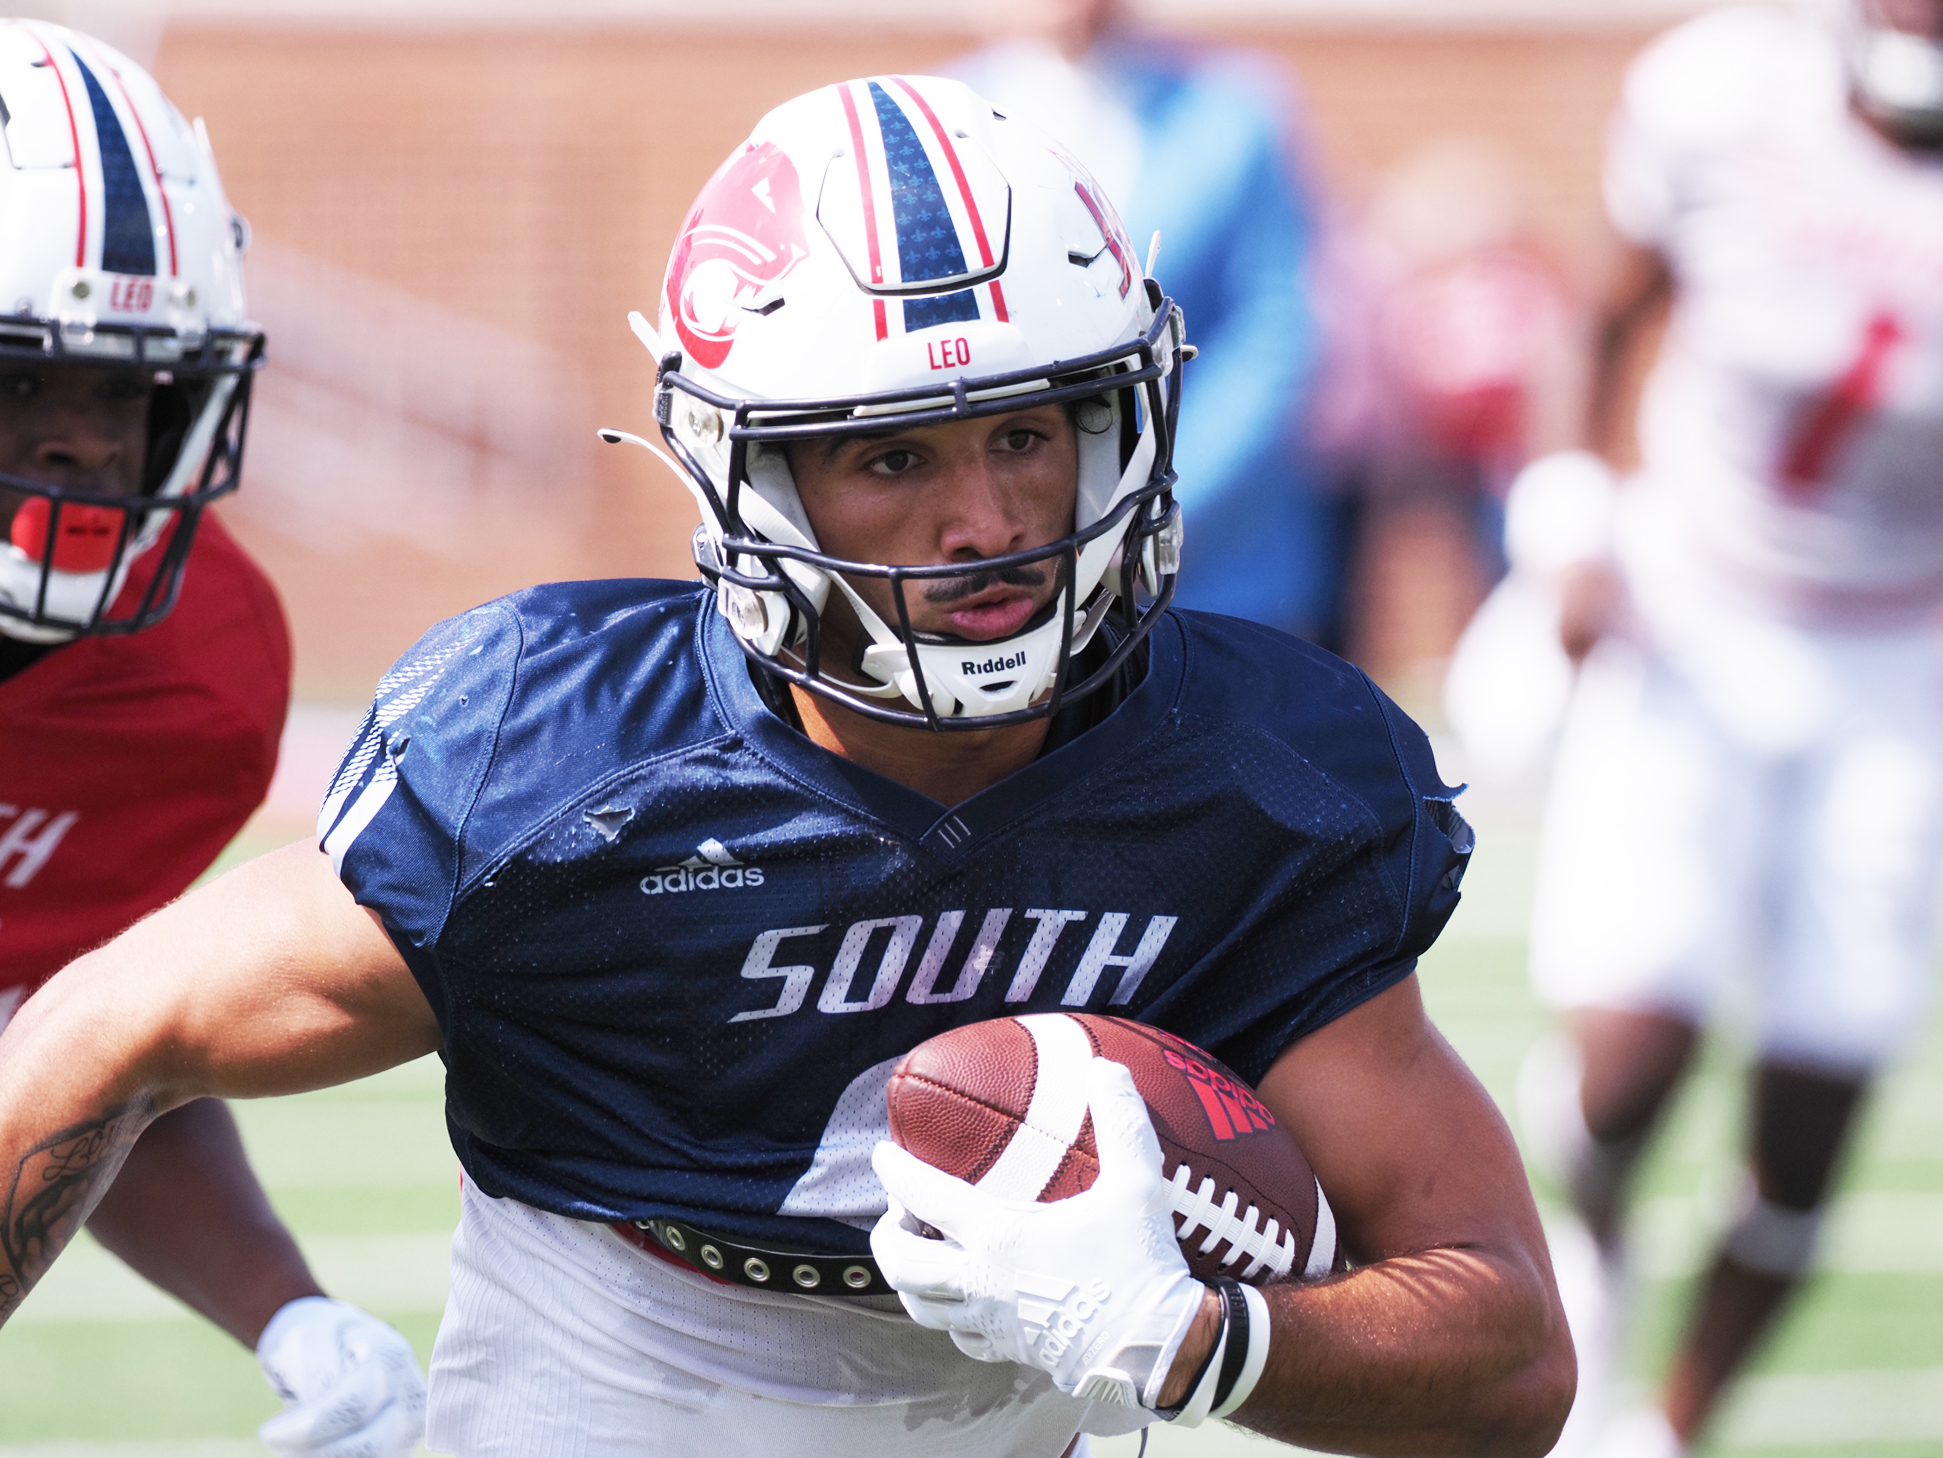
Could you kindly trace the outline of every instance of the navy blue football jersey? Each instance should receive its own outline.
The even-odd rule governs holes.
[[[463,1167],[483,1191],[584,1220],[674,1217],[743,1241],[858,1253],[884,1201],[868,1160],[886,1129],[885,1086],[896,1059],[940,1030],[1006,1014],[1071,1009],[1135,1017],[1197,1042],[1254,1082],[1285,1047],[1407,975],[1453,911],[1471,842],[1421,732],[1354,667],[1274,631],[1232,619],[1169,612],[1151,634],[1146,673],[1109,714],[986,791],[950,808],[818,747],[767,709],[711,596],[693,584],[629,580],[545,585],[481,607],[434,628],[387,676],[321,810],[322,844],[358,901],[377,912],[429,999],[443,1032],[449,1130]]]

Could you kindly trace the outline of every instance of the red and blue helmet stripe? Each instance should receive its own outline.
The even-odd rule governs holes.
[[[70,51],[87,90],[95,124],[102,182],[103,219],[100,268],[109,273],[152,275],[156,273],[155,228],[130,144],[116,112],[96,75],[78,53]]]
[[[963,277],[968,270],[955,223],[947,207],[936,172],[908,117],[877,81],[867,82],[874,105],[885,155],[901,277],[906,283]],[[981,314],[972,288],[950,294],[903,301],[907,332],[943,323],[977,321]]]
[[[92,178],[98,177],[100,229],[97,266],[104,272],[147,276],[160,273],[157,234],[167,237],[169,274],[178,273],[174,223],[160,168],[140,116],[119,74],[99,59],[91,66],[74,46],[51,43],[35,28],[29,27],[46,65],[56,79],[65,105],[76,181],[78,214],[75,267],[88,267]],[[83,82],[95,139],[94,166],[90,168],[67,69],[56,56],[56,49]],[[153,206],[121,115],[103,82],[103,74],[120,96],[140,140],[154,194]],[[158,230],[152,206],[161,207],[163,224]]]
[[[862,198],[872,286],[887,286],[886,260],[881,255],[878,228],[879,212],[888,213],[895,255],[888,261],[896,274],[898,293],[911,292],[913,285],[991,273],[1000,265],[955,143],[917,87],[899,76],[844,84],[839,89],[850,130]],[[904,332],[983,318],[1006,322],[1008,315],[1000,282],[989,278],[983,285],[897,301]],[[874,121],[883,161],[881,173],[865,143],[865,116]],[[881,340],[889,334],[888,299],[875,298],[876,333]],[[858,105],[852,89],[862,89],[870,104],[868,111]],[[929,147],[910,111],[915,109],[931,139]],[[939,172],[940,159],[949,173],[949,183]]]

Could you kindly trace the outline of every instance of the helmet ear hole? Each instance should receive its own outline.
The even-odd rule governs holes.
[[[1111,428],[1113,421],[1112,407],[1103,399],[1096,397],[1088,397],[1073,402],[1072,417],[1076,429],[1090,435],[1101,435]]]

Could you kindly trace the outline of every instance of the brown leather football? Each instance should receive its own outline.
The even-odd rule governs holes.
[[[919,1158],[1003,1198],[1053,1202],[1089,1188],[1099,1171],[1083,1071],[1090,1058],[1101,1057],[1126,1065],[1146,1104],[1163,1153],[1163,1172],[1172,1184],[1177,1236],[1194,1276],[1228,1275],[1253,1284],[1321,1276],[1336,1266],[1335,1221],[1306,1157],[1248,1085],[1204,1051],[1163,1031],[1124,1019],[1087,1014],[1033,1014],[968,1024],[930,1039],[907,1054],[889,1080],[889,1125],[894,1140]]]

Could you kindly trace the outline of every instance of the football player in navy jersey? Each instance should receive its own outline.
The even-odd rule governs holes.
[[[449,1303],[432,1364],[428,1445],[466,1457],[636,1453],[1075,1454],[1097,1435],[1224,1415],[1275,1436],[1342,1451],[1545,1453],[1571,1400],[1573,1359],[1518,1155],[1489,1100],[1424,1017],[1413,966],[1453,910],[1471,840],[1420,732],[1354,668],[1268,629],[1168,608],[1181,545],[1170,447],[1186,348],[1183,326],[1094,182],[1065,152],[950,81],[883,76],[822,89],[774,111],[703,189],[671,257],[658,328],[632,320],[661,365],[655,418],[704,512],[695,550],[706,584],[621,581],[540,586],[437,626],[390,672],[320,811],[320,840],[246,865],[60,973],[0,1044],[0,1191],[42,1190],[33,1212],[0,1194],[0,1316],[48,1265],[147,1120],[189,1096],[270,1094],[348,1080],[437,1049],[448,1067],[447,1125],[467,1176]],[[1252,1082],[1316,1168],[1353,1270],[1251,1292],[1194,1281],[1176,1243],[1154,1132],[1123,1068],[1089,1066],[1101,1180],[1086,1194],[1045,1206],[1006,1204],[887,1145],[886,1082],[899,1057],[933,1033],[998,1015],[1068,1008],[1143,1019],[1206,1047]]]

